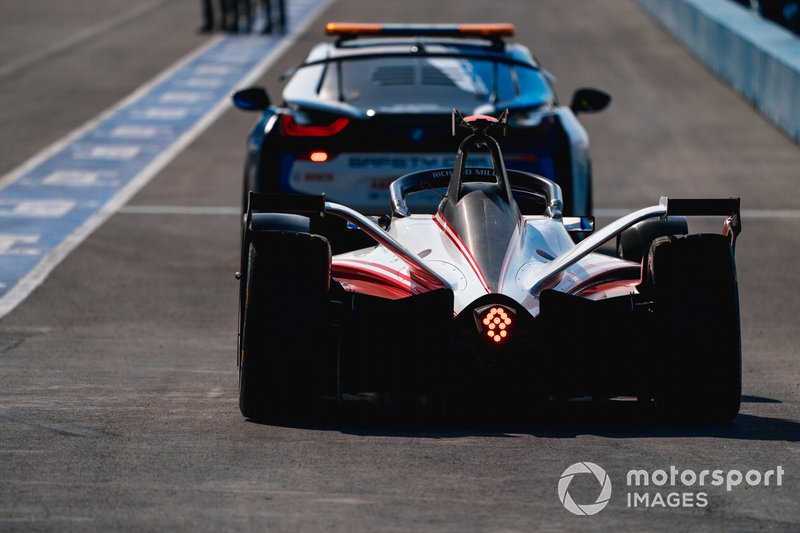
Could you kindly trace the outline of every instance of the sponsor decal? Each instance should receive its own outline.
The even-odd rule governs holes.
[[[455,157],[449,154],[444,156],[434,155],[421,155],[411,154],[407,155],[365,154],[347,156],[347,166],[351,169],[390,170],[406,171],[423,170],[440,167],[454,167]],[[472,154],[469,162],[471,166],[492,166],[491,158]]]

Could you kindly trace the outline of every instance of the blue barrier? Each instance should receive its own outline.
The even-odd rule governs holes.
[[[670,32],[713,71],[732,86],[758,110],[797,142],[800,142],[800,39],[787,30],[728,0],[637,0],[639,5]]]

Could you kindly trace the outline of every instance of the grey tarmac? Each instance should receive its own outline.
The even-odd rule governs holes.
[[[737,250],[744,353],[744,401],[737,422],[725,427],[688,427],[654,423],[628,402],[608,406],[574,405],[532,422],[419,423],[386,415],[344,413],[317,423],[269,425],[245,421],[238,411],[235,353],[239,224],[237,215],[246,133],[256,117],[230,109],[171,163],[123,209],[74,250],[27,300],[0,321],[0,531],[219,530],[337,531],[780,530],[800,530],[800,359],[800,282],[798,275],[800,217],[768,217],[770,210],[795,214],[800,207],[800,149],[727,88],[628,0],[385,1],[336,0],[262,78],[274,99],[280,95],[279,73],[301,61],[312,44],[322,40],[325,21],[515,22],[518,36],[558,78],[557,93],[567,102],[576,87],[597,85],[615,97],[608,111],[582,119],[592,140],[596,205],[610,214],[655,203],[660,196],[741,196],[744,210],[764,215],[745,219]],[[0,0],[0,174],[6,173],[144,84],[210,38],[199,34],[200,3],[195,0],[124,2],[120,0]],[[627,507],[626,473],[632,469],[785,470],[782,486],[707,487],[707,507]],[[567,466],[588,460],[605,468],[614,487],[609,506],[594,516],[574,517],[558,501],[557,482]],[[592,476],[576,476],[569,490],[577,502],[592,503],[600,489]],[[597,343],[601,350],[625,341],[625,331],[611,331]]]

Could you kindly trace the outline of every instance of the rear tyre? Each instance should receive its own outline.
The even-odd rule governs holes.
[[[713,234],[696,234],[682,237],[659,237],[652,243],[647,258],[647,282],[654,298],[658,349],[653,373],[656,377],[655,400],[669,415],[695,422],[725,423],[734,419],[739,412],[741,396],[741,346],[737,280],[732,247],[727,237]]]
[[[239,404],[243,416],[254,419],[294,417],[311,413],[319,399],[321,382],[319,372],[330,276],[330,249],[328,241],[322,237],[304,232],[276,229],[253,232],[249,248],[242,301],[243,315],[239,365]],[[280,225],[287,227],[284,220]]]
[[[688,234],[688,224],[686,218],[681,216],[675,216],[662,219],[651,219],[640,222],[634,225],[620,234],[617,240],[617,256],[623,259],[639,263],[647,253],[651,244],[656,238],[664,236],[683,235]]]

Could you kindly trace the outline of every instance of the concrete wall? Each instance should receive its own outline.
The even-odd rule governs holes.
[[[637,0],[640,6],[669,31],[713,71],[729,83],[758,110],[800,144],[800,39],[790,32],[729,0]]]

